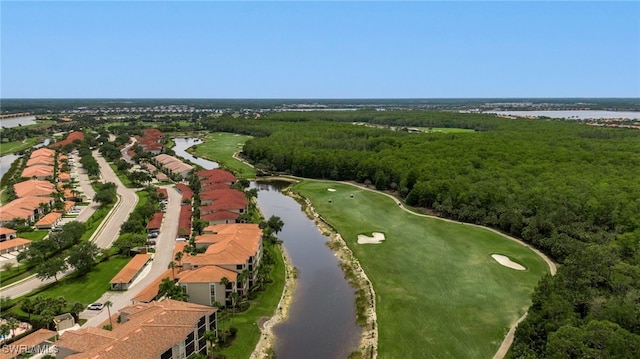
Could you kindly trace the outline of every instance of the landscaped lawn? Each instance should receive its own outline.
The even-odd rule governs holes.
[[[98,264],[91,272],[80,278],[64,277],[56,284],[34,295],[37,296],[56,298],[62,296],[71,304],[75,302],[81,302],[85,304],[89,304],[100,298],[110,287],[109,282],[131,259],[131,257],[124,257],[116,256]]]
[[[125,187],[130,188],[134,188],[133,184],[124,173],[123,173],[118,170],[116,165],[112,163],[109,163],[109,165],[114,172]]]
[[[376,293],[379,336],[379,358],[489,358],[494,355],[509,328],[528,308],[532,291],[539,279],[549,271],[545,262],[530,249],[490,231],[472,226],[413,215],[402,210],[394,200],[381,194],[352,186],[333,182],[304,181],[292,187],[295,191],[310,199],[319,214],[338,230],[358,259],[373,284]],[[492,259],[491,254],[502,254],[525,266],[527,270],[519,271],[502,266]],[[384,233],[387,239],[381,244],[357,244],[357,234],[371,235],[373,231]]]
[[[17,238],[18,237],[26,239],[33,241],[39,241],[43,239],[50,232],[47,230],[35,230],[31,232],[21,232],[17,234]]]
[[[0,156],[4,156],[4,155],[25,150],[35,145],[39,138],[28,138],[23,141],[7,142],[0,142]]]
[[[273,282],[265,285],[265,291],[258,293],[257,299],[250,301],[251,307],[246,311],[238,314],[223,323],[224,329],[228,329],[230,324],[236,326],[238,329],[237,337],[232,346],[221,351],[224,354],[229,358],[248,358],[253,351],[260,338],[261,333],[256,323],[260,317],[269,317],[273,316],[283,291],[285,279],[285,270],[281,252],[279,247],[272,247],[274,256],[276,262],[272,269],[271,274]]]
[[[252,137],[229,133],[211,133],[204,138],[202,143],[195,146],[196,150],[192,153],[198,156],[218,163],[222,166],[232,171],[240,178],[255,178],[256,174],[255,170],[244,163],[233,158],[233,154],[242,150],[244,143]]]

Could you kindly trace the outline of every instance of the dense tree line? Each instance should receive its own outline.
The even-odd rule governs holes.
[[[512,353],[514,357],[554,357],[557,352],[587,353],[594,350],[605,353],[620,341],[640,349],[640,252],[640,186],[636,183],[640,175],[640,131],[592,127],[569,121],[516,120],[502,119],[487,115],[416,111],[398,112],[355,111],[347,113],[286,113],[270,115],[258,120],[213,120],[206,123],[211,131],[228,131],[256,136],[245,144],[243,155],[266,172],[280,172],[306,177],[356,181],[374,186],[378,189],[394,191],[410,205],[427,209],[442,216],[493,227],[523,239],[541,249],[562,265],[556,277],[544,279],[536,290],[529,316],[519,327]],[[465,133],[408,133],[407,127],[437,128],[444,127],[474,129]],[[566,348],[570,338],[586,338],[582,348]],[[595,331],[602,335],[606,343],[588,339]]]

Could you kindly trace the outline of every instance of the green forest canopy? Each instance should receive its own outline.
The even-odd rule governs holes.
[[[573,121],[549,120],[500,119],[490,115],[416,111],[357,111],[346,112],[275,113],[256,120],[213,119],[205,123],[209,130],[241,133],[256,136],[244,146],[244,155],[260,169],[270,172],[281,172],[305,177],[355,181],[372,185],[381,190],[395,190],[410,205],[429,209],[442,216],[493,227],[523,239],[541,249],[562,265],[556,277],[543,279],[534,294],[528,318],[519,326],[511,353],[512,357],[553,357],[557,352],[584,357],[593,351],[616,357],[640,356],[640,195],[640,130],[590,127]],[[409,133],[407,127],[437,127],[474,129],[473,133]],[[566,344],[577,338],[582,338],[582,344],[573,346]]]

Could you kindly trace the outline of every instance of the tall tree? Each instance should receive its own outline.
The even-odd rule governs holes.
[[[53,277],[57,283],[58,280],[57,275],[67,269],[67,264],[63,258],[59,257],[54,257],[40,264],[37,269],[36,277],[43,281]]]

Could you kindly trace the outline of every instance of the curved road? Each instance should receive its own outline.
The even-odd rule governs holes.
[[[133,210],[138,200],[135,189],[126,188],[121,182],[103,157],[94,150],[93,155],[96,159],[100,167],[102,180],[105,182],[114,182],[117,186],[117,192],[120,197],[119,201],[110,213],[94,235],[94,242],[100,248],[109,248],[118,235],[121,224],[125,221]],[[41,286],[56,281],[52,279],[42,281],[34,276],[22,281],[6,287],[0,292],[0,296],[8,296],[12,298],[16,298],[27,294]],[[72,272],[66,271],[58,276],[58,279]]]
[[[161,186],[161,188],[166,188],[168,193],[168,202],[161,227],[160,233],[156,240],[155,253],[151,264],[146,267],[128,290],[124,291],[108,291],[97,301],[103,303],[107,301],[111,301],[113,305],[109,310],[103,309],[99,311],[86,310],[80,314],[80,317],[88,320],[82,327],[96,327],[106,320],[107,320],[109,311],[113,314],[122,308],[132,304],[131,299],[135,296],[165,271],[167,270],[169,264],[173,259],[173,254],[175,243],[175,238],[178,228],[178,222],[181,205],[182,196],[173,185]]]

